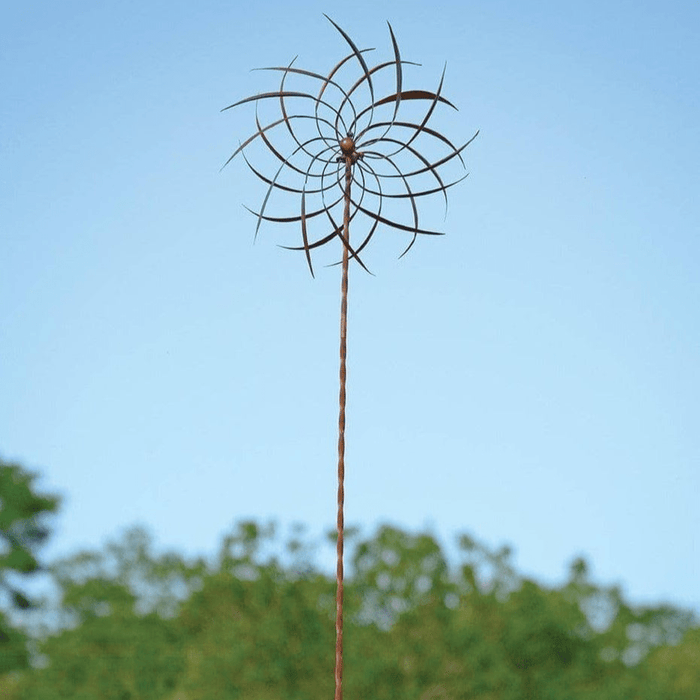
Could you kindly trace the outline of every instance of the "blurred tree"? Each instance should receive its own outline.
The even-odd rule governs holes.
[[[35,700],[66,698],[117,700],[157,700],[172,692],[181,679],[185,666],[184,645],[177,617],[180,602],[197,588],[205,569],[204,561],[198,560],[190,564],[174,553],[154,555],[149,535],[142,528],[136,527],[126,531],[120,540],[108,542],[103,552],[84,552],[56,562],[50,568],[59,589],[58,608],[46,612],[60,623],[60,629],[46,635],[37,647],[45,663],[25,678],[20,697]]]
[[[346,581],[345,696],[380,700],[653,700],[696,700],[700,649],[699,628],[690,614],[669,606],[633,608],[616,587],[599,587],[590,580],[585,561],[573,561],[567,582],[551,589],[516,574],[507,546],[493,551],[464,534],[460,539],[462,562],[451,569],[439,543],[428,533],[413,534],[384,525],[373,536],[356,540]],[[45,612],[63,626],[38,644],[45,667],[25,671],[20,683],[6,691],[7,700],[45,700],[62,697],[83,700],[233,700],[250,696],[265,700],[295,700],[332,695],[334,596],[335,580],[317,570],[310,557],[314,547],[303,541],[300,527],[285,547],[280,547],[274,527],[243,521],[225,536],[215,560],[187,562],[175,554],[155,555],[146,532],[135,527],[99,552],[84,552],[50,567],[61,591],[57,609]]]
[[[434,538],[426,534],[411,535],[393,527],[381,526],[373,538],[359,542],[352,556],[352,589],[361,597],[361,606],[357,612],[359,624],[371,623],[388,630],[401,614],[434,600],[443,598],[450,589],[448,575],[447,563],[439,545]]]
[[[263,560],[262,549],[274,536],[273,527],[261,528],[251,522],[243,522],[224,539],[216,568],[205,579],[202,587],[184,605],[180,618],[188,644],[186,678],[182,687],[187,699],[255,697],[261,700],[299,700],[312,697],[331,697],[333,692],[333,582],[313,569],[309,562],[302,566],[298,553],[304,549],[296,535],[287,546],[293,557],[291,566],[285,569],[273,555]]]
[[[695,627],[686,631],[681,642],[674,646],[664,646],[654,650],[649,659],[644,680],[651,691],[656,691],[656,697],[663,697],[669,700],[684,700],[688,698],[697,697],[700,692],[700,627]]]
[[[41,568],[36,558],[37,551],[49,536],[50,530],[47,524],[47,516],[56,512],[59,504],[59,499],[56,495],[36,494],[34,484],[37,475],[26,471],[20,465],[0,460],[0,589],[4,595],[4,605],[20,610],[28,610],[33,604],[18,584],[19,579],[37,573]],[[0,611],[0,675],[12,670],[26,667],[29,659],[25,634],[11,626],[6,616]]]

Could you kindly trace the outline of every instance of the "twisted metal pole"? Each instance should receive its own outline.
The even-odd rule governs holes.
[[[344,584],[343,554],[344,546],[344,499],[345,451],[346,368],[347,348],[347,312],[349,253],[349,228],[352,174],[352,167],[355,157],[353,141],[348,137],[341,142],[345,167],[345,175],[343,232],[345,241],[343,248],[341,294],[340,345],[340,367],[338,461],[337,522],[337,580],[336,603],[336,646],[335,669],[335,693],[334,700],[342,700],[343,652],[343,618]]]

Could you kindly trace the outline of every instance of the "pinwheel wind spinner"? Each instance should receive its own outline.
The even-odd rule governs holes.
[[[222,111],[253,102],[257,130],[237,147],[224,166],[240,154],[257,178],[266,184],[266,192],[258,210],[250,210],[257,219],[255,237],[264,222],[286,224],[298,233],[297,243],[281,247],[303,252],[310,271],[314,276],[313,255],[334,245],[342,247],[342,262],[338,466],[337,570],[335,700],[342,699],[343,641],[343,563],[347,297],[349,261],[353,260],[369,272],[362,256],[377,231],[384,229],[406,237],[402,257],[422,235],[443,235],[422,225],[417,203],[430,195],[441,195],[447,208],[447,190],[465,178],[466,174],[446,181],[442,172],[449,163],[464,167],[462,153],[479,132],[459,147],[427,124],[438,107],[457,108],[441,95],[445,70],[435,92],[404,88],[404,66],[419,65],[402,59],[394,33],[389,23],[393,58],[369,67],[366,55],[374,49],[359,49],[345,31],[326,16],[350,50],[326,75],[296,67],[296,59],[286,66],[257,69],[280,73],[279,88],[237,101]],[[246,150],[259,145],[254,165]]]

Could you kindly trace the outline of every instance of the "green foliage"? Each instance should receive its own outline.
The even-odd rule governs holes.
[[[56,496],[38,495],[34,490],[36,475],[26,471],[19,465],[0,461],[0,550],[0,585],[11,594],[14,603],[20,607],[28,607],[30,602],[8,583],[8,573],[30,574],[38,570],[39,565],[35,557],[36,551],[48,536],[50,531],[45,523],[46,515],[55,512],[58,507],[59,500]]]
[[[41,569],[36,557],[37,551],[47,538],[50,531],[46,524],[46,517],[57,510],[59,501],[56,496],[36,494],[34,486],[36,475],[24,470],[21,466],[0,460],[0,589],[5,595],[7,607],[27,611],[33,604],[16,583],[18,579],[34,574]],[[0,612],[0,675],[15,669],[27,667],[29,657],[26,647],[26,638],[24,634],[11,626],[4,614]]]
[[[107,543],[104,552],[85,552],[53,564],[51,570],[60,592],[57,609],[47,609],[47,616],[60,620],[61,630],[44,638],[39,646],[40,655],[47,662],[26,676],[19,697],[39,700],[61,698],[120,700],[134,699],[155,700],[165,697],[174,689],[185,668],[184,644],[179,622],[175,614],[179,596],[188,595],[204,569],[202,561],[188,563],[176,554],[155,555],[151,550],[151,540],[142,528],[133,528],[125,533],[121,541]]]
[[[657,697],[663,697],[669,700],[680,700],[697,695],[700,687],[700,628],[696,627],[686,630],[681,642],[675,646],[666,645],[654,650],[650,656],[645,668],[645,679],[649,687],[657,689]]]
[[[690,614],[667,606],[636,608],[626,603],[618,589],[598,586],[590,580],[584,560],[573,561],[566,583],[551,589],[519,576],[511,564],[509,548],[492,551],[464,534],[459,540],[462,560],[451,567],[439,543],[428,533],[413,534],[385,525],[369,538],[358,538],[350,553],[346,591],[344,688],[346,697],[385,700],[620,700],[692,699],[700,682],[700,630]],[[281,547],[273,527],[244,521],[226,536],[214,561],[187,561],[175,553],[155,555],[148,534],[136,527],[98,552],[84,552],[55,564],[51,569],[61,594],[54,609],[44,611],[61,626],[36,643],[41,664],[6,683],[8,700],[75,698],[82,700],[232,700],[251,697],[261,700],[296,700],[333,695],[335,581],[315,568],[300,529]]]
[[[179,619],[187,645],[188,669],[181,686],[188,700],[218,697],[235,698],[241,697],[301,699],[321,694],[333,695],[332,672],[324,674],[321,669],[333,667],[334,630],[327,601],[333,597],[334,586],[327,578],[316,573],[302,574],[286,571],[274,560],[261,562],[260,552],[263,542],[271,537],[272,529],[260,529],[252,523],[242,523],[236,532],[226,537],[218,558],[220,565],[203,580],[202,586],[182,607]]]

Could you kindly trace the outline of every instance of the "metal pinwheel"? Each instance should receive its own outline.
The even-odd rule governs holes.
[[[374,49],[359,49],[345,31],[326,15],[351,51],[325,75],[294,66],[296,58],[289,65],[257,69],[281,73],[279,88],[237,101],[222,112],[247,103],[255,104],[256,131],[238,146],[223,167],[240,154],[257,178],[268,186],[259,211],[249,210],[257,217],[256,238],[262,222],[289,224],[300,229],[300,244],[281,247],[303,252],[312,277],[315,273],[311,254],[338,241],[342,247],[342,262],[338,478],[336,637],[335,700],[342,700],[344,482],[347,300],[349,260],[353,260],[369,272],[362,255],[380,226],[405,234],[409,240],[400,256],[410,251],[419,236],[443,234],[423,227],[419,218],[418,199],[441,194],[447,208],[447,190],[465,178],[467,173],[446,183],[439,169],[453,161],[464,167],[462,153],[479,132],[459,147],[427,124],[440,104],[456,109],[442,94],[445,70],[435,92],[404,88],[404,65],[418,65],[402,59],[391,24],[389,30],[394,58],[369,67],[365,55]],[[263,143],[273,167],[265,173],[246,156],[246,148],[255,141]],[[358,242],[350,243],[350,223],[357,224],[364,220],[364,227]],[[279,108],[272,118],[261,121],[260,109],[271,104]],[[404,117],[400,107],[423,105],[418,116]],[[291,202],[291,210],[271,211],[277,199]],[[433,161],[422,154],[425,145],[441,153]],[[390,94],[378,95],[378,85],[390,84]],[[306,89],[291,89],[289,82],[303,82]],[[348,71],[353,71],[354,79],[345,80]],[[396,209],[405,213],[403,218],[397,217]],[[358,104],[362,95],[365,106]]]

